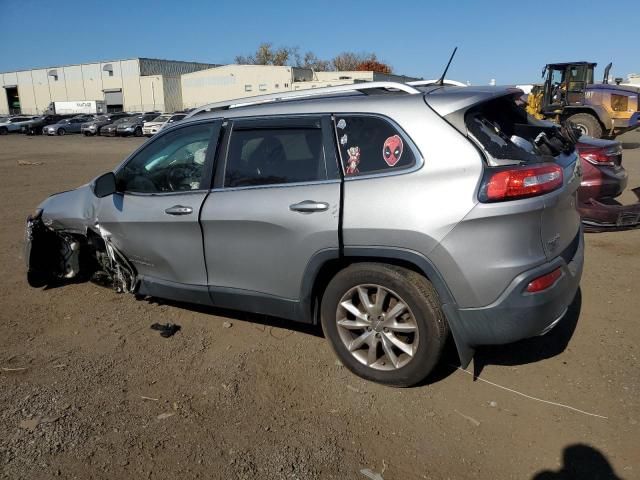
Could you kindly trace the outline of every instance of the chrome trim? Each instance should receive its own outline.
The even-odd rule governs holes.
[[[316,185],[340,183],[341,179],[332,179],[328,180],[324,180],[301,182],[282,183],[276,184],[260,185],[256,185],[236,187],[227,187],[215,188],[208,191],[212,193],[230,191],[247,190],[261,189],[270,188],[284,188],[298,186],[312,186]]]

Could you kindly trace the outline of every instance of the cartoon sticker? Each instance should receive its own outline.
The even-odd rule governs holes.
[[[354,175],[359,173],[358,166],[360,159],[360,148],[357,146],[348,148],[347,152],[349,156],[347,163],[346,174],[349,175]]]
[[[396,165],[400,160],[403,150],[403,141],[399,135],[394,135],[387,138],[384,143],[382,153],[383,153],[383,157],[388,166],[392,167]]]
[[[342,145],[346,145],[348,141],[348,138],[346,134],[344,134],[340,139],[340,144]]]
[[[343,129],[346,128],[346,121],[344,119],[340,119],[337,124],[337,126],[339,129]]]

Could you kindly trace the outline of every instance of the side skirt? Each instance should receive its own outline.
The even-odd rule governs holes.
[[[252,291],[238,289],[209,286],[182,284],[154,278],[140,276],[136,294],[143,295],[183,302],[267,315],[311,324],[311,318],[301,315],[300,302],[293,300],[267,295]]]

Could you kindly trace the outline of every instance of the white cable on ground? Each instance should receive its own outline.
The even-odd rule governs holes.
[[[559,403],[546,400],[531,396],[515,390],[500,385],[489,381],[479,377],[475,377],[476,379],[501,389],[511,392],[529,399],[552,405],[564,408],[580,413],[590,416],[606,419],[608,419],[608,417],[593,413],[588,412],[566,405]],[[469,375],[474,376],[473,373],[469,372],[461,367],[454,367]]]

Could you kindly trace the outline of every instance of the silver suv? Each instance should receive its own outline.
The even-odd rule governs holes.
[[[427,86],[380,82],[252,98],[206,106],[147,142],[116,168],[83,187],[49,197],[27,221],[27,259],[29,284],[36,286],[73,279],[108,278],[118,291],[261,313],[308,323],[319,323],[341,362],[358,375],[387,385],[406,386],[422,381],[435,366],[450,331],[464,367],[470,362],[476,345],[508,343],[547,332],[562,318],[577,292],[583,266],[583,238],[575,201],[581,173],[574,148],[575,130],[530,119],[518,103],[522,92],[518,89]]]

